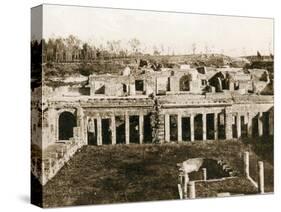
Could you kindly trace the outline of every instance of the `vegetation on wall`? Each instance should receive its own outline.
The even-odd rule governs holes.
[[[152,143],[160,143],[161,136],[159,135],[160,129],[161,125],[160,127],[161,122],[160,118],[161,104],[160,106],[158,99],[154,97],[156,96],[153,94],[152,93],[151,97],[154,101],[153,110],[151,115],[151,119],[152,135]]]

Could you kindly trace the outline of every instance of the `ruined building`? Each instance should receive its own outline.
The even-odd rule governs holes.
[[[174,141],[183,142],[202,140],[215,140],[268,135],[273,135],[273,83],[266,70],[245,70],[237,68],[226,68],[210,69],[206,68],[194,69],[187,67],[189,69],[167,69],[156,72],[147,68],[132,72],[129,68],[125,69],[121,75],[90,75],[86,85],[52,88],[45,85],[41,88],[37,88],[34,92],[43,93],[41,108],[38,111],[36,99],[33,103],[32,111],[33,115],[32,126],[33,143],[38,145],[43,149],[57,142],[66,143],[70,140],[76,140],[84,144],[94,145],[142,143],[150,143],[154,142],[161,143]],[[42,140],[35,137],[42,128]],[[265,89],[268,95],[262,95]]]

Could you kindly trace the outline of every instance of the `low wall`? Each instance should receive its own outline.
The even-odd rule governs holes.
[[[61,168],[70,160],[77,151],[77,150],[81,148],[84,144],[83,142],[72,139],[71,140],[58,148],[56,148],[55,152],[51,155],[44,157],[44,151],[43,154],[43,158],[37,157],[33,157],[31,163],[31,170],[32,174],[36,177],[43,186],[56,175]]]

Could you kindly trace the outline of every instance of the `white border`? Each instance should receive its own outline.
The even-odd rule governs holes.
[[[17,0],[13,1],[3,1],[0,8],[1,44],[0,48],[1,68],[1,114],[0,161],[1,165],[0,186],[0,211],[16,210],[27,211],[37,210],[38,208],[29,204],[29,146],[30,92],[29,88],[30,84],[30,69],[29,65],[30,57],[29,53],[30,25],[30,8],[42,3],[69,4],[76,5],[112,7],[187,12],[263,17],[275,17],[275,23],[275,132],[275,195],[270,195],[224,198],[194,200],[190,201],[174,201],[121,204],[115,205],[75,207],[67,208],[67,210],[102,211],[148,211],[149,209],[165,211],[229,211],[240,211],[251,210],[260,211],[273,210],[279,205],[280,197],[280,162],[280,126],[279,122],[281,113],[278,113],[280,106],[281,83],[280,78],[280,40],[281,36],[280,31],[281,27],[280,25],[281,17],[279,1],[273,0],[261,1],[229,0],[231,1],[219,0],[206,1],[200,0],[186,1],[174,0],[170,1],[158,0],[144,0],[138,1],[124,0],[50,0],[46,2],[37,0],[28,1]],[[65,211],[66,207],[62,209],[54,209]]]

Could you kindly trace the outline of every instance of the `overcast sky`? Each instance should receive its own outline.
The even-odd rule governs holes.
[[[127,44],[128,40],[135,38],[140,40],[145,51],[151,52],[153,46],[157,46],[160,50],[162,45],[165,53],[186,54],[192,52],[192,44],[196,42],[196,53],[205,52],[207,46],[210,52],[217,53],[223,53],[232,56],[236,56],[256,54],[258,49],[262,54],[267,54],[273,50],[273,19],[206,15],[176,13],[158,12],[129,10],[66,6],[44,5],[43,14],[43,37],[47,39],[53,37],[66,37],[71,34],[76,36],[83,41],[91,42],[96,45],[104,44],[109,40],[121,40],[123,45]]]

